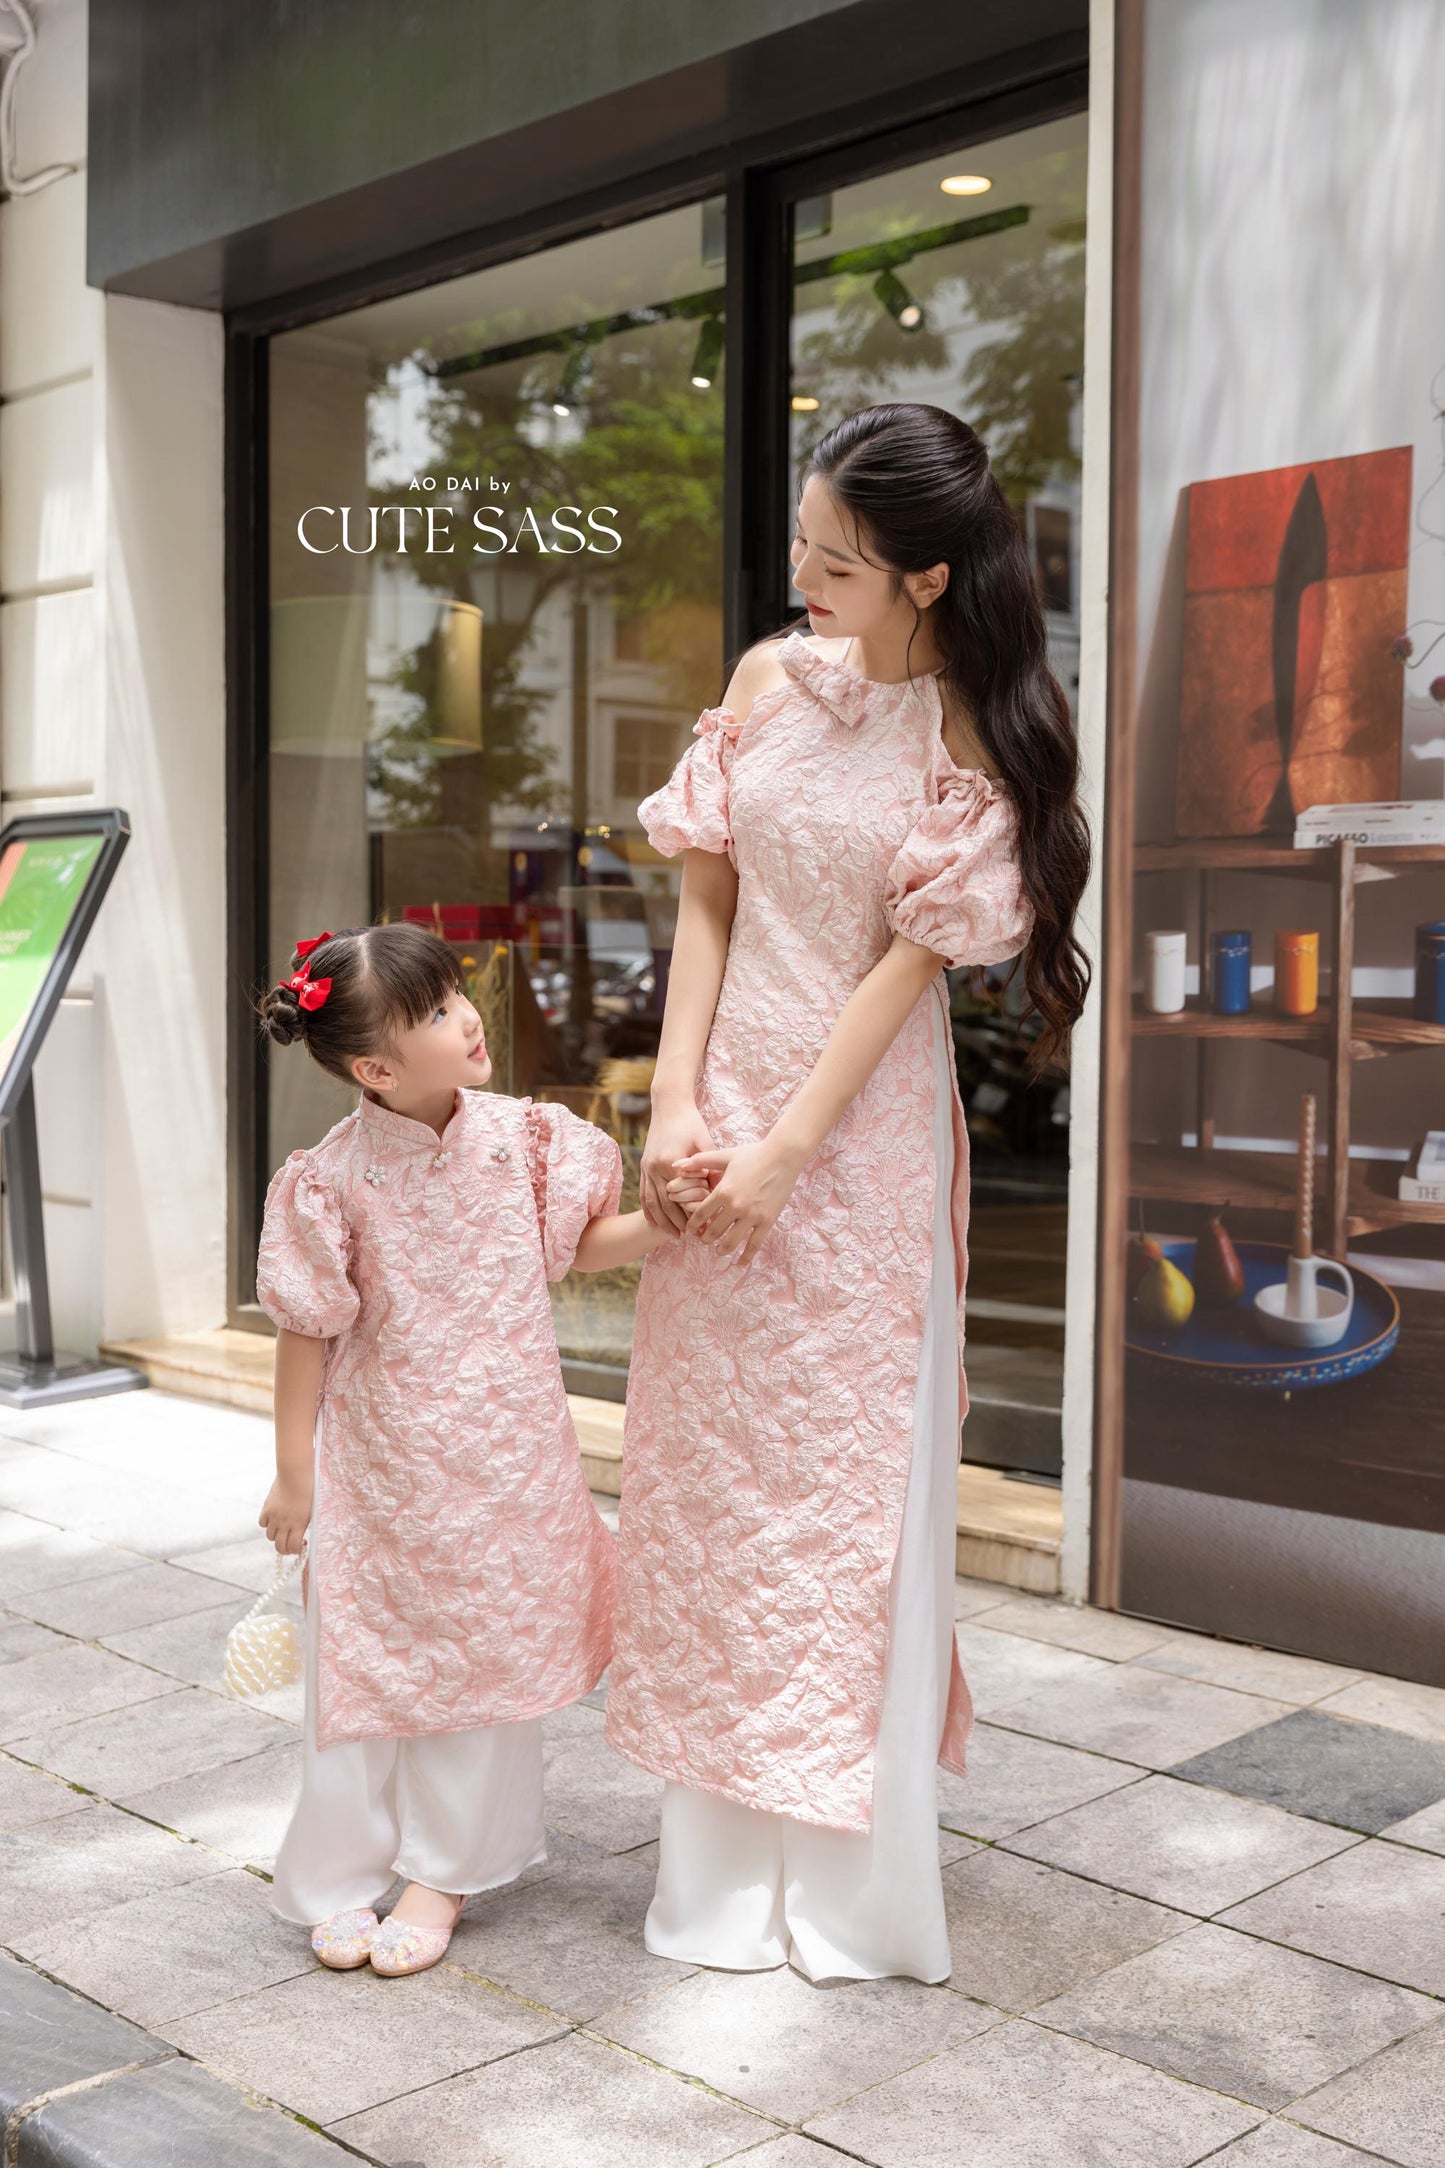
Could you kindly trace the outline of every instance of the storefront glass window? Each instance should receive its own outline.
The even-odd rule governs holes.
[[[1029,542],[1046,615],[1052,666],[1072,704],[1078,687],[1078,523],[1080,498],[1087,117],[1081,113],[955,151],[799,202],[795,214],[791,405],[793,498],[781,511],[790,541],[797,490],[809,453],[831,426],[860,407],[896,400],[923,401],[955,412],[978,429]],[[1068,1081],[1029,1085],[1022,980],[1004,988],[1007,968],[950,973],[954,1041],[973,1159],[969,1342],[972,1415],[964,1437],[968,1456],[1051,1475],[1059,1470],[1068,1141]],[[995,1383],[1001,1420],[991,1420]]]
[[[722,658],[722,202],[713,199],[277,337],[271,344],[270,967],[279,975],[299,934],[389,918],[424,922],[455,944],[487,1026],[496,1089],[562,1102],[619,1138],[626,1172],[624,1210],[634,1201],[675,913],[675,881],[638,831],[636,803],[670,771],[700,710],[715,701]],[[570,1278],[553,1289],[562,1351],[579,1364],[626,1365],[637,1268]],[[318,1138],[355,1100],[307,1062],[272,1055],[268,1073],[269,1165]]]

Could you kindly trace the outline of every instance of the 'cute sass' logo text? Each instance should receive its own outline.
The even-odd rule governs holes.
[[[616,518],[619,508],[608,505],[555,507],[546,518],[553,537],[550,541],[530,504],[524,507],[510,530],[490,509],[478,508],[469,521],[480,539],[460,542],[453,528],[464,507],[426,502],[361,506],[310,505],[296,521],[298,542],[311,554],[371,554],[383,549],[398,554],[455,554],[459,546],[484,555],[524,553],[555,554],[615,554],[622,544],[619,532],[599,518],[602,513]],[[448,496],[487,487],[504,496],[512,484],[492,476],[486,486],[473,477],[446,477],[443,486]],[[439,487],[435,476],[413,476],[407,493],[430,493]],[[573,522],[585,520],[586,529],[608,540],[599,544]]]

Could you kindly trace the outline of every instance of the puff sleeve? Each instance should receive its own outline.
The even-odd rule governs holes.
[[[525,1109],[527,1146],[547,1280],[560,1280],[571,1268],[582,1232],[590,1219],[617,1212],[622,1187],[622,1161],[619,1146],[606,1132],[557,1103],[529,1103]]]
[[[268,1189],[257,1264],[257,1300],[277,1326],[303,1336],[330,1338],[349,1330],[359,1311],[359,1294],[349,1274],[350,1235],[334,1192],[315,1173],[311,1154],[298,1150],[275,1173]]]
[[[728,776],[732,753],[741,725],[728,709],[706,709],[694,726],[694,741],[685,751],[668,782],[640,803],[637,815],[650,843],[664,856],[673,856],[689,848],[731,855]]]
[[[1020,878],[1017,850],[1017,809],[1010,796],[979,770],[962,770],[944,780],[939,802],[927,809],[896,853],[887,876],[884,903],[889,924],[896,933],[941,955],[949,966],[1002,962],[1020,953],[1032,932],[1034,914]]]

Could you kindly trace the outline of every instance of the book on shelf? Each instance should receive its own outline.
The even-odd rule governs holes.
[[[1398,1194],[1401,1201],[1445,1204],[1445,1130],[1431,1130],[1427,1135],[1424,1143],[1404,1174],[1399,1177]]]
[[[1318,848],[1347,838],[1367,847],[1445,844],[1445,799],[1320,804],[1297,813],[1293,842],[1296,849]]]

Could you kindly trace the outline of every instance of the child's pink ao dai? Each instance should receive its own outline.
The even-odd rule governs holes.
[[[294,1152],[271,1182],[258,1261],[258,1299],[278,1327],[327,1339],[309,1556],[319,1601],[317,1743],[322,1748],[353,1740],[451,1732],[538,1716],[575,1701],[593,1688],[610,1659],[614,1584],[613,1541],[591,1501],[566,1400],[546,1283],[567,1273],[588,1219],[618,1209],[621,1157],[614,1140],[560,1106],[461,1090],[444,1135],[367,1098],[312,1150]]]

